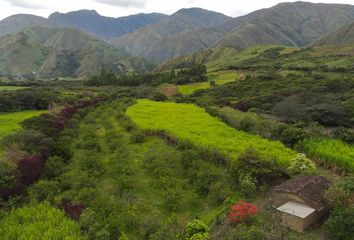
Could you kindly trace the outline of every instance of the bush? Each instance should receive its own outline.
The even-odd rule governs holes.
[[[209,239],[209,233],[210,229],[206,224],[199,220],[196,219],[191,222],[187,224],[186,231],[186,240],[205,240]]]
[[[298,154],[298,156],[296,158],[292,159],[290,165],[287,169],[287,170],[291,175],[304,174],[311,174],[315,172],[316,168],[315,164],[304,155],[306,154]]]
[[[231,232],[227,238],[225,239],[228,240],[257,240],[266,239],[265,237],[265,233],[258,227],[254,226],[250,226],[243,224],[238,224]]]
[[[249,175],[248,174],[244,174],[244,175],[239,176],[239,180],[238,178],[240,190],[247,196],[249,196],[255,193],[257,188],[255,180]]]
[[[231,222],[234,223],[241,223],[245,221],[248,218],[257,214],[259,212],[258,211],[257,207],[249,203],[243,201],[239,201],[231,206],[229,216]]]
[[[138,130],[136,130],[132,132],[131,135],[130,139],[132,143],[143,143],[145,139],[145,135],[142,131]]]
[[[354,203],[354,177],[349,177],[333,185],[327,190],[326,195],[326,199],[329,201],[333,208],[344,207],[345,207],[349,206]]]
[[[351,206],[346,208],[342,207],[333,210],[329,218],[326,222],[325,224],[325,228],[331,233],[331,235],[337,239],[344,240],[351,240],[353,236],[354,230],[354,206]]]
[[[268,182],[282,174],[280,167],[276,164],[275,160],[263,157],[257,151],[252,148],[248,148],[237,160],[236,165],[234,170],[236,175],[241,176],[248,176],[255,181],[256,186],[258,187]]]
[[[49,179],[52,178],[57,177],[64,173],[66,171],[66,167],[65,160],[61,157],[57,156],[53,156],[49,158],[48,157],[45,168],[45,177]]]

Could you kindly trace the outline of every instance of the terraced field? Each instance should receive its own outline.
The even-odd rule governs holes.
[[[127,115],[136,123],[138,127],[144,130],[163,130],[183,140],[188,140],[193,144],[211,149],[216,150],[234,159],[244,152],[247,148],[252,147],[259,151],[263,155],[274,158],[281,164],[285,165],[297,154],[279,142],[267,140],[258,136],[249,134],[244,132],[233,129],[222,122],[206,113],[204,110],[192,104],[181,104],[156,102],[148,100],[139,100],[136,104],[127,109]]]
[[[14,86],[0,86],[0,91],[14,91],[19,90],[26,89],[29,87]]]
[[[0,114],[0,142],[3,137],[4,137],[16,131],[21,129],[21,127],[20,123],[25,120],[33,117],[38,116],[45,112],[46,111],[21,111],[23,112],[8,113],[4,114]],[[1,146],[0,148],[0,156],[2,151]]]
[[[204,82],[191,84],[182,85],[178,86],[178,89],[180,93],[184,95],[188,95],[193,93],[198,90],[205,89],[209,89],[210,87],[210,81],[214,81],[218,85],[223,85],[232,82],[236,81],[237,75],[234,71],[220,71],[222,72],[210,73],[208,75],[208,82]]]

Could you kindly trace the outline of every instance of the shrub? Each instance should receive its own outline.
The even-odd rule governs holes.
[[[209,233],[210,229],[206,224],[201,221],[197,219],[196,219],[191,222],[187,224],[186,231],[186,240],[205,240],[209,239]]]
[[[282,171],[273,159],[267,158],[260,155],[257,151],[252,148],[248,148],[238,159],[234,170],[236,175],[240,176],[247,175],[253,179],[254,179],[255,183],[257,187],[262,185],[282,174]]]
[[[241,223],[245,221],[248,217],[256,215],[258,212],[258,211],[257,207],[249,203],[242,201],[240,201],[232,205],[230,210],[229,217],[232,223]]]
[[[145,135],[142,131],[138,130],[136,130],[132,132],[131,135],[130,139],[132,143],[143,143],[145,139]]]
[[[129,240],[128,236],[123,232],[120,237],[119,240]]]
[[[314,172],[316,169],[316,167],[314,163],[303,154],[298,154],[298,155],[296,158],[292,159],[290,165],[287,169],[287,170],[291,175],[304,174],[309,174],[314,173]]]
[[[258,227],[254,226],[250,226],[243,224],[238,224],[231,232],[227,238],[225,239],[228,240],[256,240],[265,239],[265,233]]]
[[[354,206],[351,206],[346,208],[342,207],[333,210],[328,220],[326,221],[325,226],[326,228],[331,234],[333,236],[337,239],[344,240],[351,240],[353,236],[354,228]]]
[[[249,175],[247,174],[242,174],[244,175],[240,175],[238,180],[239,182],[239,186],[242,192],[243,193],[248,196],[254,194],[257,188],[255,180]]]
[[[45,168],[45,175],[48,179],[60,176],[62,174],[65,172],[66,168],[65,160],[62,157],[58,156],[53,156],[49,158],[48,157]]]
[[[339,207],[345,207],[349,206],[354,203],[354,177],[349,177],[331,186],[327,191],[325,195],[327,199],[334,208]]]

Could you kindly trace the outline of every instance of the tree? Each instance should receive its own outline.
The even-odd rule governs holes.
[[[291,175],[304,174],[310,174],[315,172],[316,168],[315,164],[303,154],[298,154],[298,156],[291,160],[290,166],[287,169],[287,170]]]

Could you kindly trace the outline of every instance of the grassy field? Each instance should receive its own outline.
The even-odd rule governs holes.
[[[0,140],[4,137],[16,131],[21,129],[21,127],[20,123],[25,120],[33,117],[38,116],[45,112],[46,111],[21,111],[23,112],[8,113],[4,114],[0,114]],[[0,156],[2,151],[1,146],[0,148]]]
[[[235,130],[208,114],[203,109],[191,104],[164,103],[145,100],[139,100],[138,103],[127,109],[127,114],[139,127],[145,130],[164,130],[180,139],[187,140],[198,146],[205,147],[219,151],[234,159],[235,159],[248,148],[252,147],[256,149],[262,154],[273,158],[282,164],[287,165],[288,161],[297,154],[279,142],[267,140],[255,135],[248,134],[244,132]]]
[[[15,86],[0,86],[0,91],[14,91],[19,90],[26,89],[29,87]]]
[[[301,145],[302,148],[311,155],[316,158],[327,161],[332,162],[338,166],[351,171],[354,172],[354,146],[343,142],[343,141],[335,139],[311,139],[304,141]]]
[[[180,93],[184,95],[188,95],[193,93],[198,90],[205,89],[209,89],[210,87],[210,81],[214,81],[219,85],[223,85],[232,82],[236,81],[237,75],[238,74],[233,71],[222,71],[218,72],[208,73],[208,82],[197,83],[191,84],[182,85],[178,86],[178,89]]]

